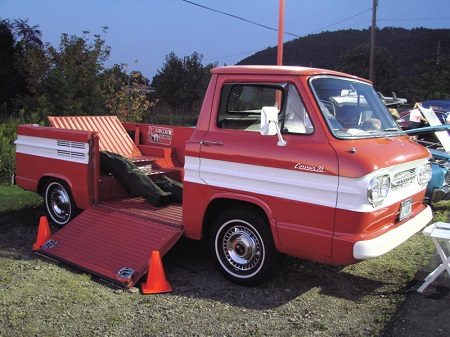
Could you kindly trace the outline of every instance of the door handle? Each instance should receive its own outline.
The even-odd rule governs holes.
[[[210,141],[206,140],[202,140],[200,143],[201,145],[210,146],[212,145],[217,146],[222,146],[223,144],[222,142]]]

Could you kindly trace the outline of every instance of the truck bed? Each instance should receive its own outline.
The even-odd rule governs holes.
[[[181,204],[173,204],[162,207],[155,207],[141,198],[126,199],[101,203],[87,209],[63,228],[51,236],[49,240],[41,246],[39,253],[79,268],[123,287],[131,287],[149,270],[149,259],[153,251],[159,251],[161,256],[165,255],[181,236],[183,232],[181,221],[182,208]]]
[[[141,217],[145,219],[150,219],[157,222],[171,226],[177,227],[182,227],[182,204],[173,203],[167,206],[160,207],[156,207],[147,202],[142,198],[129,198],[127,199],[116,200],[100,203],[97,206],[113,210],[117,212],[137,217]]]

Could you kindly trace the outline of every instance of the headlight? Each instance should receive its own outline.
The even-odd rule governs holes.
[[[418,176],[418,182],[422,187],[426,186],[431,179],[432,175],[432,168],[430,163],[426,163],[419,168]]]
[[[386,197],[390,189],[390,179],[389,175],[385,175],[381,176],[375,177],[369,182],[368,189],[368,199],[371,204],[375,207],[381,204]]]

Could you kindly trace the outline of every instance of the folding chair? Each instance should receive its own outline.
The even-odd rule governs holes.
[[[450,223],[437,222],[427,227],[423,230],[423,235],[431,237],[436,249],[438,254],[443,262],[439,266],[426,277],[423,285],[416,291],[423,292],[429,284],[430,285],[445,269],[450,277]],[[447,256],[444,248],[447,248],[449,255]]]

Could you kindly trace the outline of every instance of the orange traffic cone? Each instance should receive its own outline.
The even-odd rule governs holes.
[[[51,234],[48,222],[46,217],[41,215],[40,219],[36,243],[34,244],[32,249],[35,250],[39,250],[43,244],[45,244],[49,239],[51,235]]]
[[[158,293],[167,292],[171,292],[172,289],[169,283],[166,279],[165,276],[159,251],[153,251],[151,256],[149,269],[146,283],[142,284],[142,292],[145,294]]]

